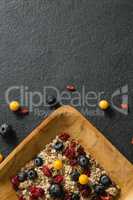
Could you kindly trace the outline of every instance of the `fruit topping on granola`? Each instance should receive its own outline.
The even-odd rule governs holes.
[[[23,171],[18,174],[18,178],[19,182],[24,182],[27,178],[27,173],[24,171]]]
[[[43,165],[43,159],[39,157],[36,157],[34,161],[35,165],[38,166],[38,167]]]
[[[42,167],[43,174],[48,177],[51,177],[52,175],[52,173],[49,167],[45,165]]]
[[[79,179],[80,173],[76,170],[75,170],[71,172],[70,177],[71,175],[71,180],[77,182]]]
[[[64,176],[60,175],[58,175],[54,177],[54,183],[61,184],[64,180]]]
[[[34,200],[34,199],[38,199],[39,198],[44,197],[44,190],[42,188],[34,186],[31,186],[29,189],[30,194],[30,198]]]
[[[78,193],[73,193],[72,196],[72,200],[80,200],[80,197]]]
[[[57,151],[62,151],[64,147],[63,142],[57,141],[53,146],[53,148]]]
[[[22,195],[21,197],[20,195],[19,200],[25,200],[25,199]]]
[[[66,133],[63,133],[59,135],[59,139],[60,139],[65,142],[66,141],[70,138],[70,135]]]
[[[26,164],[20,171],[17,175],[14,176],[11,180],[13,187],[16,191],[18,196],[18,200],[112,200],[116,197],[119,192],[119,187],[112,181],[107,173],[94,159],[91,155],[86,153],[83,147],[75,140],[70,138],[69,134],[65,133],[62,133],[54,139],[51,143],[46,145],[44,149],[31,161]]]
[[[29,179],[32,180],[36,179],[37,177],[37,173],[34,169],[30,169],[27,173]]]
[[[14,176],[13,178],[12,176],[11,182],[13,186],[14,189],[17,190],[20,182],[19,181],[18,176]]]
[[[100,177],[100,183],[106,187],[110,187],[108,186],[111,185],[111,181],[109,177],[105,175],[104,175]]]
[[[64,196],[64,192],[62,186],[58,184],[52,184],[49,189],[49,193],[51,197],[56,198],[62,198]]]
[[[87,185],[89,183],[89,179],[87,175],[83,174],[79,176],[79,183],[82,185]]]
[[[53,167],[57,170],[59,170],[63,168],[63,164],[61,160],[55,160],[53,164]]]
[[[89,166],[89,160],[86,156],[82,155],[78,157],[78,161],[79,165],[83,168],[88,168]]]
[[[94,188],[95,193],[98,195],[100,195],[104,193],[105,189],[103,185],[99,184],[100,185],[95,185]]]

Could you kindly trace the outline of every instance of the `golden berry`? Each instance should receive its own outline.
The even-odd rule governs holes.
[[[109,108],[109,102],[105,100],[101,100],[99,103],[99,108],[103,110],[105,110]]]
[[[83,174],[79,176],[79,182],[81,185],[85,185],[89,183],[89,179],[87,175]]]
[[[55,162],[54,160],[53,167],[58,170],[62,169],[63,165],[62,161],[60,160],[56,160]]]
[[[14,112],[18,111],[20,108],[20,103],[17,101],[12,101],[9,105],[10,110]]]

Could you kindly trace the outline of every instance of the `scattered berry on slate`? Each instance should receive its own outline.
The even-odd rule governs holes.
[[[127,110],[128,110],[128,104],[126,103],[122,103],[121,106],[122,109]]]
[[[88,185],[79,185],[81,184],[78,185],[80,192],[84,198],[89,197],[90,194],[92,190],[90,186],[91,185],[86,184]]]
[[[59,141],[57,141],[53,146],[53,148],[57,151],[62,151],[64,147],[63,143]]]
[[[47,103],[50,105],[55,105],[57,102],[57,100],[55,96],[51,95],[52,96],[48,96],[47,99]]]
[[[109,108],[109,102],[106,100],[101,100],[99,103],[99,107],[101,110],[105,110]]]
[[[73,193],[72,196],[72,200],[80,200],[80,197],[78,193]]]
[[[63,182],[64,178],[64,176],[60,175],[58,175],[54,177],[54,183],[55,183],[59,184]]]
[[[19,110],[21,106],[19,102],[17,101],[12,101],[11,103],[10,101],[9,108],[10,110],[14,112],[18,111]]]
[[[89,158],[85,157],[87,156],[82,155],[78,157],[78,161],[79,165],[83,168],[88,168],[89,166]]]
[[[34,169],[30,169],[27,173],[29,179],[32,180],[36,179],[37,177],[37,173]]]
[[[108,176],[104,175],[100,177],[100,182],[103,186],[108,187],[110,186],[111,182],[110,178]]]
[[[23,107],[19,110],[19,114],[26,115],[30,114],[29,113],[29,109],[27,107]]]
[[[18,178],[19,182],[24,182],[27,178],[27,173],[24,171],[23,171],[18,174]]]
[[[11,135],[12,131],[13,133],[12,126],[5,123],[1,125],[0,128],[0,135],[4,137],[9,136],[10,133]]]
[[[67,85],[67,87],[66,87],[68,91],[72,92],[76,91],[76,87],[73,85]]]
[[[40,157],[36,157],[34,161],[35,165],[38,166],[38,167],[43,165],[43,159]]]
[[[38,199],[44,196],[44,190],[42,188],[34,186],[31,186],[29,189],[29,190],[31,194],[31,199]]]
[[[74,170],[70,175],[72,181],[73,181],[77,182],[79,179],[80,173],[76,170]]]
[[[133,145],[133,137],[131,140],[131,144]]]
[[[4,158],[2,154],[0,152],[0,164],[2,162]]]
[[[50,169],[49,170],[48,166],[44,165],[42,168],[42,170],[45,176],[50,177],[52,177],[52,173]]]
[[[49,189],[49,193],[52,198],[62,198],[64,194],[62,186],[58,184],[52,184]]]
[[[11,182],[13,186],[14,189],[17,190],[20,183],[18,177],[19,176],[14,176],[13,178],[12,176]]]
[[[60,139],[65,142],[66,141],[70,138],[70,135],[67,133],[62,133],[59,135],[59,139]]]
[[[95,193],[98,195],[99,195],[103,194],[105,189],[103,185],[99,184],[100,185],[96,185],[94,188]]]

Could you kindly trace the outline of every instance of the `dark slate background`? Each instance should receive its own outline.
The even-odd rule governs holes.
[[[128,84],[128,90],[130,111],[128,115],[124,115],[113,109],[111,115],[97,116],[84,113],[96,127],[100,129],[109,140],[133,163],[133,145],[131,145],[131,139],[133,136],[133,114],[131,98],[133,79],[133,0],[52,0],[1,0],[0,3],[0,117],[0,123],[7,122],[13,126],[16,132],[17,138],[10,141],[6,141],[0,138],[0,150],[6,156],[23,138],[27,136],[36,125],[43,119],[45,114],[38,115],[33,112],[22,118],[17,116],[10,112],[5,100],[5,91],[11,86],[28,86],[30,91],[38,91],[42,92],[44,86],[55,86],[61,91],[65,90],[67,83],[75,84],[79,92],[84,85],[87,91],[93,91],[97,93],[104,91],[104,97],[110,100],[111,94],[118,88]],[[16,99],[20,100],[20,93],[15,91],[11,93],[10,99]],[[43,105],[38,108],[41,110],[46,110]],[[78,107],[79,110],[83,111],[83,107]],[[47,113],[50,111],[47,108]]]

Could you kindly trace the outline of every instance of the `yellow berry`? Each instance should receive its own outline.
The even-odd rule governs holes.
[[[79,176],[79,182],[81,185],[85,185],[89,183],[89,179],[87,175],[83,174]]]
[[[14,111],[18,111],[20,108],[20,103],[17,101],[12,101],[9,105],[10,110],[16,112]]]
[[[105,110],[109,108],[109,102],[105,100],[101,100],[99,103],[99,108],[103,110]]]
[[[54,160],[53,167],[58,170],[62,169],[63,165],[62,161],[60,160],[56,160],[55,162]]]
[[[3,160],[3,156],[0,152],[0,164]]]

